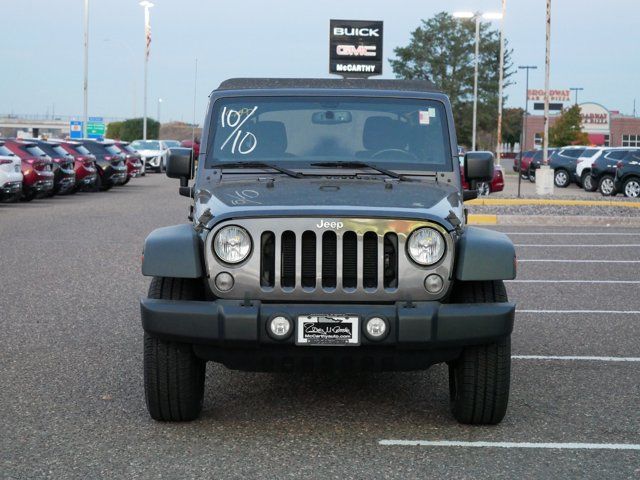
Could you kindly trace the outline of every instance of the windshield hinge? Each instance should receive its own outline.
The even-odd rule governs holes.
[[[462,229],[461,227],[462,223],[458,216],[457,216],[453,210],[449,210],[449,214],[446,218],[454,227],[457,233],[462,233]]]
[[[200,216],[197,221],[197,225],[193,228],[199,233],[205,229],[208,223],[214,216],[209,208],[207,208]]]

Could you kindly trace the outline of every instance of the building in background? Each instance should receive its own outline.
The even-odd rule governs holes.
[[[588,134],[592,145],[618,147],[640,147],[640,117],[622,115],[619,111],[611,110],[597,103],[586,102],[580,104],[583,130]],[[528,115],[527,126],[524,141],[524,150],[542,148],[542,133],[544,129],[544,119],[542,115]],[[554,124],[558,116],[550,115],[550,127]]]

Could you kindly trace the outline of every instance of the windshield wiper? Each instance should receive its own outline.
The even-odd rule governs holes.
[[[400,181],[413,181],[404,175],[377,166],[366,162],[356,161],[347,161],[343,162],[337,161],[335,162],[325,162],[311,163],[311,166],[313,166],[328,168],[362,169],[367,168],[399,180]]]
[[[214,163],[212,168],[269,168],[294,178],[301,178],[305,176],[302,172],[296,172],[273,164],[264,162],[227,162],[225,163]]]

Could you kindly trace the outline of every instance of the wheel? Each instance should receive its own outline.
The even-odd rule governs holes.
[[[598,189],[603,196],[614,196],[615,194],[614,181],[613,176],[609,175],[604,175],[600,180],[598,185]]]
[[[21,199],[24,202],[28,202],[32,201],[35,197],[36,195],[35,191],[30,189],[31,190],[24,191],[22,196]]]
[[[505,416],[508,404],[511,360],[510,337],[505,337],[495,343],[466,347],[460,357],[449,365],[450,408],[454,417],[458,422],[465,424],[480,425],[498,424]],[[466,303],[507,302],[507,296],[503,281],[481,281],[479,282],[463,282],[455,286],[451,300]]]
[[[524,172],[521,172],[520,175],[523,180],[528,180],[529,178],[529,174]]]
[[[131,176],[127,176],[126,180],[125,181],[122,185],[124,185],[128,184],[132,177]]]
[[[585,191],[591,192],[595,191],[597,187],[596,187],[590,174],[590,172],[584,172],[581,177],[581,182],[582,186]]]
[[[565,188],[569,186],[570,182],[570,178],[569,173],[563,169],[559,169],[554,172],[554,182],[557,187],[561,188]]]
[[[528,174],[528,178],[531,183],[535,183],[536,169],[534,168],[530,168]]]
[[[153,419],[161,421],[188,421],[198,418],[202,409],[204,390],[206,362],[196,357],[191,345],[163,340],[144,334],[144,386],[146,402],[149,413]],[[201,286],[196,280],[186,279],[154,277],[149,288],[149,298],[180,300],[195,300],[201,298]]]
[[[489,196],[490,192],[490,187],[489,183],[485,182],[482,182],[477,185],[478,196]]]
[[[108,182],[104,182],[101,174],[98,174],[96,178],[95,187],[95,191],[106,191],[112,188],[112,184]]]
[[[636,177],[633,177],[625,181],[623,188],[624,196],[632,198],[636,198],[640,197],[640,179]]]

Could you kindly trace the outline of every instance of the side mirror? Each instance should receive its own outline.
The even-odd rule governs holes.
[[[469,152],[465,154],[464,163],[464,175],[466,180],[470,183],[474,181],[477,182],[489,182],[493,179],[494,171],[494,157],[491,152],[483,151],[477,151],[475,152]]]
[[[171,148],[165,165],[166,171],[166,175],[170,178],[176,178],[180,180],[180,195],[191,197],[191,189],[188,185],[188,181],[193,178],[193,168],[192,149],[186,148]]]
[[[169,155],[165,166],[166,168],[166,175],[170,178],[185,179],[185,181],[191,180],[193,178],[192,165],[193,165],[192,158],[192,150],[187,148],[173,148],[169,150]]]

